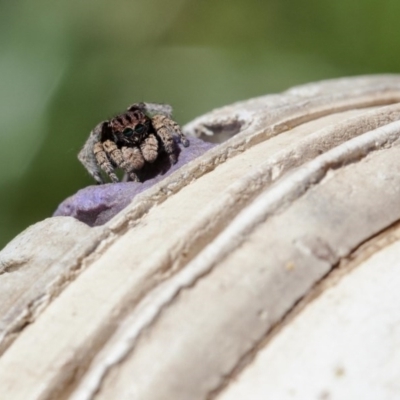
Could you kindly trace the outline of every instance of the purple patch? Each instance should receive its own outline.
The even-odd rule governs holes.
[[[170,165],[168,156],[165,154],[160,155],[156,162],[146,165],[140,173],[140,177],[144,183],[132,182],[109,183],[107,184],[90,186],[80,190],[74,195],[63,201],[58,207],[53,216],[71,216],[90,226],[98,226],[107,222],[130,203],[135,196],[159,182],[189,162],[200,156],[216,144],[206,142],[194,137],[190,137],[190,147],[182,149],[179,155],[178,162],[174,165]]]

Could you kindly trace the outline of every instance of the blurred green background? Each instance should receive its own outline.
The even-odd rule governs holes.
[[[92,128],[99,122],[123,110],[131,103],[139,101],[167,102],[173,105],[176,119],[183,124],[213,108],[251,97],[280,91],[297,84],[339,76],[400,71],[400,49],[399,32],[400,0],[338,0],[334,1],[244,0],[145,0],[139,1],[117,0],[34,0],[0,0],[0,188],[0,249],[15,235],[29,225],[50,215],[64,198],[93,182],[75,157]]]

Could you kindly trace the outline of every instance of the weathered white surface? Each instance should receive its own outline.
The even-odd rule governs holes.
[[[62,238],[51,244],[41,241],[32,252],[39,255],[44,245],[48,254],[61,254],[48,262],[48,270],[55,271],[54,277],[44,273],[35,297],[46,301],[32,301],[22,297],[15,313],[5,320],[3,354],[0,358],[0,393],[7,399],[187,399],[212,399],[232,383],[249,360],[299,301],[344,258],[352,254],[359,245],[400,220],[400,147],[400,79],[397,75],[346,79],[307,85],[279,95],[267,96],[216,110],[186,126],[186,131],[203,135],[214,134],[214,142],[239,130],[236,135],[135,198],[130,205],[105,226],[92,229],[70,226],[77,240],[65,241],[62,254],[52,250]],[[29,264],[18,270],[27,282],[32,279]],[[19,321],[24,312],[30,314],[25,328]]]
[[[63,285],[62,279],[63,275],[73,272],[63,268],[63,258],[76,244],[94,233],[88,226],[72,218],[66,217],[56,217],[47,219],[30,227],[15,238],[0,252],[0,355],[24,326],[34,320],[37,314],[61,289]],[[67,257],[71,257],[71,253]]]
[[[137,307],[131,317],[95,361],[92,378],[82,383],[89,385],[99,379],[101,366],[114,366],[102,392],[94,398],[105,399],[112,397],[127,399],[134,395],[141,399],[203,399],[210,395],[241,362],[248,352],[252,352],[268,331],[293,305],[343,257],[370,235],[395,221],[400,215],[400,163],[400,148],[396,147],[384,153],[376,153],[365,160],[329,174],[320,185],[314,187],[276,216],[262,219],[258,217],[260,207],[269,206],[268,194],[274,194],[272,189],[266,192],[264,201],[256,201],[239,215],[223,233],[230,238],[225,242],[232,245],[228,256],[220,260],[217,253],[221,250],[219,238],[201,253],[178,274],[165,283],[164,303],[157,305],[157,297],[145,300],[148,308]],[[244,243],[238,247],[233,235],[237,229],[247,236]],[[243,228],[250,220],[255,214],[259,225],[253,232]],[[124,344],[133,351],[128,359],[121,358],[121,349]],[[287,177],[288,183],[305,184],[304,179],[299,180],[294,175]],[[200,278],[205,271],[200,267],[216,259],[208,268],[209,274]],[[150,312],[156,317],[142,324]],[[393,184],[386,188],[387,179]],[[75,399],[91,398],[82,395]],[[151,325],[150,332],[143,329]],[[177,295],[184,288],[190,288]],[[186,377],[184,371],[191,371]]]
[[[219,400],[240,400],[245,399],[260,400],[269,399],[284,400],[300,399],[332,399],[351,400],[355,399],[374,400],[378,399],[391,400],[399,400],[400,390],[399,371],[400,367],[400,241],[382,249],[345,276],[338,284],[326,290],[281,331],[258,354],[253,362],[239,377],[232,381],[225,393],[218,397]]]

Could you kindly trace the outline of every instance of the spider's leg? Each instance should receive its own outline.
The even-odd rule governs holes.
[[[158,141],[155,135],[151,133],[146,137],[140,145],[141,152],[146,162],[152,163],[157,159],[158,155]]]
[[[114,182],[118,182],[119,180],[115,173],[114,172],[114,168],[107,155],[108,154],[109,154],[106,148],[101,142],[97,142],[93,148],[93,152],[98,164],[103,171],[109,176],[113,183]]]
[[[170,118],[166,116],[161,116],[163,123],[163,124],[171,133],[172,134],[176,134],[179,138],[184,147],[188,147],[190,144],[189,140],[186,137],[181,128],[175,121]]]
[[[99,165],[97,161],[94,153],[94,149],[97,144],[100,143],[100,137],[103,126],[106,122],[102,122],[95,127],[92,131],[89,137],[81,151],[79,152],[78,157],[79,160],[83,165],[92,177],[100,184],[105,183],[100,173]]]
[[[175,164],[177,161],[176,150],[176,146],[174,141],[173,136],[168,128],[165,124],[165,119],[168,118],[163,115],[155,115],[152,120],[152,124],[163,144],[164,148],[166,152],[169,156],[171,164]]]
[[[125,170],[129,177],[133,181],[139,181],[137,174],[133,171],[137,171],[143,168],[145,160],[139,148],[137,147],[129,147],[123,146],[121,150],[123,157],[126,162],[128,166]]]
[[[170,118],[165,118],[165,122],[168,127],[176,134],[179,136],[180,141],[184,147],[189,147],[190,143],[190,142],[186,137],[181,128],[175,121]]]

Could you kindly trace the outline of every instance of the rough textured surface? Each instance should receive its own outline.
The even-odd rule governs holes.
[[[19,312],[33,316],[15,331],[16,319],[11,319],[4,337],[11,338],[0,358],[0,392],[4,398],[19,399],[93,400],[114,398],[150,400],[183,399],[252,398],[252,379],[283,359],[277,351],[267,364],[256,364],[257,354],[267,353],[271,342],[293,323],[298,350],[307,336],[313,338],[314,326],[311,322],[303,333],[295,324],[330,286],[325,286],[342,264],[336,284],[358,269],[362,271],[369,258],[399,240],[399,236],[363,251],[363,246],[379,237],[388,238],[400,219],[399,197],[400,193],[400,76],[378,76],[335,80],[302,86],[278,95],[266,96],[225,107],[197,119],[185,127],[186,134],[195,134],[219,144],[136,195],[124,209],[103,225],[91,228],[82,224],[84,232],[66,244],[67,252],[49,262],[56,276],[48,280],[44,273],[35,296],[46,301],[18,302]],[[362,378],[352,382],[368,400],[381,393],[397,364],[388,357],[383,364],[377,354],[393,354],[393,346],[400,338],[391,325],[398,320],[399,299],[388,292],[381,307],[374,274],[369,268],[349,285],[356,293],[359,278],[363,287],[374,287],[374,297],[359,301],[351,296],[343,308],[367,319],[366,333],[344,320],[338,320],[336,328],[343,333],[342,347],[331,355],[342,354],[347,342],[356,339],[365,350],[363,362],[369,365],[370,376],[379,377],[371,384]],[[298,380],[295,391],[328,399],[331,393],[345,393],[334,378],[326,381],[321,368],[321,388],[309,390]],[[318,323],[323,328],[322,319],[341,314],[336,302],[323,302]],[[291,391],[296,370],[289,373],[276,387],[277,399]],[[314,355],[303,359],[305,372],[318,369],[318,352],[309,347]],[[29,251],[51,253],[56,243],[40,242]],[[400,283],[400,274],[392,272],[390,286],[381,281],[385,290],[394,290]],[[391,331],[393,341],[381,341],[377,331]],[[352,369],[338,364],[338,375],[345,371],[351,379]],[[361,255],[357,266],[347,267],[356,253]],[[256,382],[257,396],[269,390]],[[24,265],[17,272],[29,275],[29,265]],[[18,246],[8,256],[18,260]],[[376,309],[388,318],[374,318]],[[338,361],[350,360],[357,369],[356,356]],[[244,373],[257,365],[256,375]],[[235,387],[234,382],[239,382],[244,391]]]
[[[322,399],[375,399],[398,400],[400,391],[398,372],[400,368],[400,357],[396,357],[399,341],[400,313],[394,310],[400,303],[399,279],[400,263],[400,251],[399,230],[397,230],[397,241],[390,246],[375,250],[375,254],[346,276],[334,286],[329,288],[271,340],[269,344],[259,352],[253,362],[231,385],[218,399],[223,400],[240,400],[249,398],[253,400],[276,399],[289,400]]]
[[[297,185],[296,196],[279,214],[266,219],[257,217],[260,208],[265,207],[270,212],[270,200],[274,195],[272,190],[266,192],[263,198],[237,216],[224,234],[231,235],[229,241],[232,245],[224,258],[203,278],[193,277],[194,285],[188,282],[184,286],[190,288],[168,302],[160,315],[151,321],[151,333],[144,335],[145,325],[138,331],[138,326],[150,310],[138,308],[127,321],[97,360],[98,365],[108,365],[114,357],[115,365],[103,383],[105,389],[94,398],[103,400],[112,397],[127,399],[134,393],[137,398],[157,400],[178,399],[204,399],[220,387],[221,383],[263,339],[272,326],[340,260],[370,235],[400,219],[400,206],[398,200],[400,193],[400,148],[396,147],[383,153],[376,153],[365,160],[332,173],[318,185],[312,187],[302,196],[303,184],[307,185],[307,181],[298,179],[296,175],[287,178],[287,183]],[[233,232],[237,229],[241,239],[248,223],[252,216],[257,219],[257,228],[252,232],[248,232],[245,242],[238,247]],[[180,274],[185,275],[209,258],[209,249],[205,248]],[[122,343],[130,343],[129,358],[117,358]],[[173,278],[165,290],[170,292]],[[347,144],[340,146],[347,154]],[[228,315],[222,311],[228,308],[232,311]],[[185,371],[192,371],[182,380]],[[221,247],[216,241],[212,246]],[[178,274],[175,283],[181,281]],[[149,304],[157,304],[154,298]],[[204,356],[211,347],[212,352]],[[93,378],[97,369],[93,368]]]
[[[104,224],[129,204],[135,196],[159,182],[176,171],[184,165],[195,159],[215,145],[196,138],[192,138],[190,147],[181,150],[177,163],[171,166],[168,156],[165,152],[158,158],[154,164],[146,165],[141,174],[144,183],[134,182],[125,182],[104,184],[104,185],[91,186],[81,190],[61,203],[55,212],[53,216],[71,216],[91,226],[96,226]]]
[[[70,217],[57,217],[47,219],[30,227],[11,241],[0,253],[0,355],[17,334],[34,319],[36,314],[46,302],[45,296],[49,297],[58,289],[51,287],[51,283],[68,271],[63,269],[63,256],[70,252],[77,242],[91,235],[91,229],[84,224]]]

